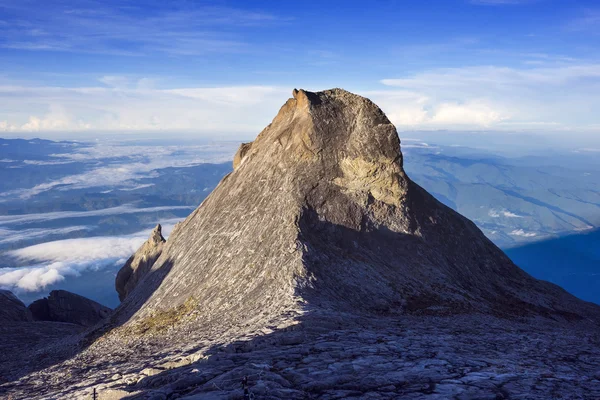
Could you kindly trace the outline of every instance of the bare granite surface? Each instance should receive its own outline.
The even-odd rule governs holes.
[[[167,242],[160,244],[160,255],[133,286],[110,318],[89,331],[30,349],[23,356],[30,361],[26,365],[10,358],[0,369],[6,381],[0,388],[14,399],[89,399],[95,388],[101,399],[242,399],[241,378],[247,375],[254,399],[600,399],[599,306],[579,300],[554,284],[534,279],[511,262],[472,222],[443,205],[405,175],[397,130],[378,107],[369,100],[338,88],[316,93],[296,89],[274,119],[252,143],[244,143],[234,158],[234,169],[187,219],[175,227]],[[143,247],[131,260],[146,253]]]

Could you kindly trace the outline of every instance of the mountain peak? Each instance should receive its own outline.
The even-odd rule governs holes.
[[[242,144],[234,159],[234,169],[253,157],[259,163],[263,163],[265,158],[277,161],[279,165],[285,168],[300,168],[312,164],[318,164],[319,174],[296,178],[312,182],[315,177],[334,182],[346,191],[369,196],[389,204],[398,205],[407,183],[403,167],[403,162],[398,135],[394,126],[380,109],[368,99],[341,89],[332,89],[316,93],[294,89],[292,97],[285,103],[271,124],[260,133],[254,142]]]
[[[117,313],[126,324],[157,327],[163,319],[171,326],[201,320],[205,330],[213,323],[220,327],[265,324],[284,315],[321,309],[356,313],[399,314],[407,313],[448,314],[475,312],[505,316],[552,315],[562,318],[598,318],[598,310],[551,284],[535,280],[516,266],[470,221],[443,205],[409,178],[404,171],[399,139],[395,127],[371,100],[340,89],[318,92],[295,90],[273,120],[252,143],[242,144],[234,159],[234,169],[190,216],[173,230],[167,243],[151,250],[152,257],[144,256],[150,245],[146,243],[132,259],[144,260],[145,276],[128,295]]]

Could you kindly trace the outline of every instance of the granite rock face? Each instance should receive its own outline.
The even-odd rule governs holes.
[[[119,295],[120,300],[123,301],[127,296],[136,286],[140,279],[144,277],[161,254],[165,240],[161,233],[162,228],[159,223],[151,233],[149,238],[136,253],[129,258],[125,264],[119,271],[116,277],[115,284],[116,289]]]
[[[235,168],[188,218],[177,226],[145,279],[130,293],[117,311],[117,318],[129,325],[157,324],[157,315],[177,315],[176,322],[167,317],[168,324],[176,326],[189,317],[203,321],[203,325],[236,326],[243,323],[262,325],[270,319],[292,311],[303,312],[318,308],[392,315],[407,314],[448,315],[474,312],[509,317],[542,316],[568,320],[589,319],[600,321],[600,308],[581,301],[555,285],[535,279],[520,269],[470,221],[442,204],[411,180],[404,171],[400,142],[395,128],[380,109],[368,99],[339,89],[315,93],[299,90],[283,106],[271,124],[260,133],[254,142],[241,145],[235,160]]]
[[[45,321],[64,322],[84,326],[91,326],[108,317],[113,310],[94,301],[70,292],[62,290],[55,290],[50,293],[48,297],[33,302],[28,308],[32,315],[34,320],[39,321]]]
[[[73,341],[50,349],[33,349],[24,356],[45,362],[43,370],[31,371],[32,367],[0,362],[0,374],[10,377],[0,388],[17,399],[90,398],[96,388],[101,398],[154,399],[243,399],[240,383],[245,375],[255,399],[499,399],[600,398],[600,306],[581,301],[555,285],[534,279],[511,262],[473,223],[440,203],[406,176],[397,131],[380,109],[369,100],[340,89],[314,93],[296,89],[275,118],[252,143],[243,144],[234,158],[234,169],[187,219],[175,227],[167,242],[156,240],[147,242],[150,254],[161,248],[157,261],[148,263],[109,320],[84,334],[75,355]]]
[[[32,317],[31,314],[25,305],[11,292],[7,290],[0,290],[0,322],[5,323],[17,321],[32,321]]]

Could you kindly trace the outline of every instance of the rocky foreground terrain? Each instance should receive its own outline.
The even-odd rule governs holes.
[[[565,326],[547,321],[509,321],[479,315],[444,317],[371,318],[336,314],[322,316],[321,321],[305,325],[301,323],[278,331],[275,326],[237,336],[234,332],[217,338],[191,330],[159,338],[131,341],[129,347],[109,339],[101,341],[69,360],[2,386],[4,393],[12,393],[13,399],[91,399],[95,388],[99,399],[242,399],[241,379],[249,376],[249,387],[256,399],[347,399],[599,399],[600,395],[599,333],[584,326]]]
[[[596,399],[600,397],[600,306],[579,300],[556,285],[534,279],[516,266],[468,220],[442,204],[406,176],[397,131],[380,109],[369,100],[340,89],[314,93],[296,89],[270,125],[251,143],[242,144],[234,159],[234,170],[186,220],[176,226],[166,243],[157,229],[125,266],[115,282],[123,303],[106,319],[87,331],[31,347],[18,358],[7,358],[0,368],[4,381],[0,390],[15,399],[88,399],[95,395],[102,399],[243,399],[242,378],[248,376],[248,389],[256,399],[554,399]]]

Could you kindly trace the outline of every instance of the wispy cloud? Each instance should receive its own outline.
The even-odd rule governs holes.
[[[600,26],[600,9],[588,9],[583,11],[582,15],[579,16],[570,20],[566,25],[567,30],[574,31],[574,32],[581,31],[588,33],[598,34]]]
[[[230,161],[238,145],[237,142],[225,142],[220,144],[177,146],[130,146],[103,144],[92,146],[81,146],[76,152],[52,154],[57,160],[42,161],[38,165],[47,165],[67,163],[76,161],[88,163],[90,169],[85,172],[66,176],[54,180],[41,183],[29,188],[20,188],[0,193],[0,198],[14,198],[27,199],[50,190],[67,190],[98,187],[110,187],[110,190],[136,190],[151,186],[151,183],[139,182],[140,179],[157,177],[160,169],[171,167],[189,167],[207,163],[217,163]]]
[[[0,228],[0,244],[7,244],[16,243],[24,241],[42,239],[54,236],[64,235],[76,232],[88,231],[94,228],[87,226],[69,226],[69,227],[49,229],[42,228],[18,230],[12,230]]]
[[[239,8],[210,6],[205,3],[180,1],[169,2],[168,8],[161,2],[145,2],[142,6],[134,2],[126,2],[119,7],[113,7],[100,1],[90,0],[74,3],[51,0],[44,2],[43,10],[37,3],[30,0],[18,1],[0,1],[0,9],[6,17],[0,28],[0,47],[37,51],[60,51],[130,56],[136,56],[155,52],[176,55],[196,55],[218,52],[244,52],[249,48],[242,35],[231,34],[231,27],[244,31],[279,22],[285,19],[269,13],[244,10]]]
[[[522,229],[517,229],[510,232],[510,235],[524,237],[533,237],[537,236],[537,234],[533,232],[527,232]]]
[[[239,137],[240,133],[259,132],[272,118],[273,110],[279,108],[290,95],[291,88],[268,86],[186,87],[166,89],[157,89],[144,78],[134,80],[124,77],[111,76],[101,78],[105,86],[83,87],[45,87],[0,85],[0,101],[11,105],[14,112],[0,110],[0,131],[16,132],[23,131],[59,132],[74,131],[144,131],[179,130],[204,134],[222,134]]]
[[[0,216],[0,225],[23,224],[35,222],[43,222],[60,219],[89,217],[115,215],[141,213],[146,213],[182,209],[191,209],[194,207],[182,206],[167,206],[136,208],[132,205],[123,205],[121,206],[89,211],[62,211],[42,213],[25,214],[15,215],[6,215]]]
[[[523,216],[514,213],[507,210],[498,210],[493,209],[489,210],[488,215],[493,218],[498,218],[502,216],[506,217],[507,218],[523,218]]]

